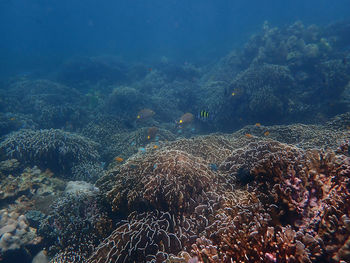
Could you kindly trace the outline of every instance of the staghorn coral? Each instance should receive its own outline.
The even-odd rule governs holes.
[[[275,142],[265,142],[259,147],[253,143],[249,144],[246,156],[248,159],[238,157],[230,159],[232,165],[229,170],[236,171],[240,163],[251,169],[251,173],[255,176],[255,182],[251,183],[250,192],[260,200],[254,204],[243,208],[241,204],[235,207],[226,202],[227,207],[216,215],[217,220],[206,228],[206,238],[197,241],[192,252],[202,262],[230,262],[231,258],[239,262],[247,260],[257,262],[313,262],[318,260],[331,261],[348,260],[348,239],[349,235],[348,224],[348,190],[349,162],[347,158],[334,155],[334,153],[315,150],[306,151]],[[272,149],[271,153],[268,149]]]

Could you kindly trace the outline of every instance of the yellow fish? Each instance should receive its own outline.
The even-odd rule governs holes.
[[[261,127],[261,123],[256,123],[255,126],[260,127]]]
[[[263,134],[266,136],[267,136],[271,133],[268,131],[267,131]]]

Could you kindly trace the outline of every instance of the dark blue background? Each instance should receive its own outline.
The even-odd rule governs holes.
[[[293,22],[299,19],[306,24],[316,23],[323,24],[350,18],[350,0],[239,0],[99,0],[0,0],[0,69],[2,73],[15,71],[20,72],[42,67],[54,67],[66,59],[73,56],[113,55],[125,60],[142,61],[156,59],[164,56],[181,61],[205,61],[223,55],[233,47],[238,46],[246,41],[252,33],[259,30],[266,19],[273,25],[281,25]]]

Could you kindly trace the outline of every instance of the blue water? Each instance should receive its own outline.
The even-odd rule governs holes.
[[[325,0],[291,1],[268,0],[264,1],[255,0],[241,1],[223,0],[219,1],[205,0],[178,1],[172,0],[125,0],[107,1],[87,0],[83,1],[71,0],[28,1],[20,0],[0,0],[0,71],[4,74],[12,72],[20,73],[45,68],[55,68],[57,64],[72,56],[113,55],[126,60],[151,60],[164,56],[181,61],[208,61],[245,42],[251,34],[259,30],[265,20],[276,26],[300,20],[307,24],[325,24],[331,21],[348,19],[350,11],[350,0],[329,1]]]

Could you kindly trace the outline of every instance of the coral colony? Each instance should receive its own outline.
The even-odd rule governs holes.
[[[265,23],[261,32],[251,37],[242,50],[232,52],[208,69],[190,65],[174,65],[165,58],[158,66],[114,64],[101,58],[77,59],[66,64],[57,72],[55,81],[20,78],[7,82],[6,91],[0,90],[0,136],[0,262],[24,262],[77,263],[102,263],[151,262],[155,263],[310,262],[350,262],[350,94],[350,72],[348,35],[343,35],[349,25],[340,23],[336,27],[345,30],[334,30],[335,25],[318,27],[297,22],[282,28],[274,28]]]

